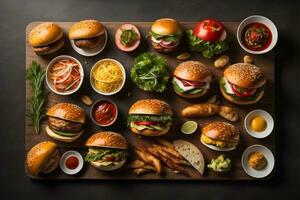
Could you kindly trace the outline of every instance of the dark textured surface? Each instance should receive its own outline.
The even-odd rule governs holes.
[[[63,1],[53,0],[42,3],[42,1],[27,1],[1,0],[0,5],[1,57],[0,61],[1,105],[1,168],[0,172],[1,188],[1,199],[20,199],[25,197],[33,199],[65,199],[69,198],[80,199],[102,198],[107,199],[168,199],[172,198],[181,199],[205,198],[212,199],[227,199],[226,197],[233,199],[260,199],[264,198],[280,199],[293,197],[296,199],[300,197],[299,192],[297,191],[300,179],[299,175],[300,163],[299,157],[300,152],[299,147],[300,141],[298,120],[299,106],[299,88],[297,81],[300,73],[299,50],[299,1],[262,1],[258,0],[248,1],[217,1],[213,0],[207,1],[154,1],[107,1]],[[25,91],[24,82],[25,44],[24,31],[27,23],[38,20],[61,21],[74,21],[84,18],[93,17],[107,21],[149,21],[163,16],[174,17],[182,21],[196,20],[205,17],[215,17],[225,21],[238,21],[251,14],[261,14],[270,18],[276,23],[280,35],[276,50],[277,101],[277,121],[279,128],[277,132],[279,136],[278,143],[279,158],[277,162],[279,166],[279,172],[276,180],[264,183],[253,182],[249,183],[213,182],[190,183],[184,182],[106,182],[58,182],[52,181],[47,183],[29,180],[26,176],[23,169],[24,133],[24,103]]]

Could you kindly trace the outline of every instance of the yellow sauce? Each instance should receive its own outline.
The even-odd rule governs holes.
[[[251,124],[251,129],[256,132],[260,132],[264,131],[267,127],[267,123],[265,119],[261,116],[256,116],[252,118],[251,122],[250,126]]]

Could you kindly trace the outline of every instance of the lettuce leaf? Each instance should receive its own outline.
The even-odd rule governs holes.
[[[201,52],[204,57],[209,59],[213,56],[219,54],[220,54],[225,51],[228,50],[227,40],[223,41],[210,42],[204,41],[198,38],[194,35],[192,30],[190,29],[191,30],[187,30],[186,33],[187,36],[189,49],[192,51]]]
[[[226,92],[226,94],[231,96],[234,100],[239,101],[249,101],[256,100],[259,96],[262,91],[264,91],[265,87],[266,86],[263,86],[259,88],[258,87],[256,91],[252,96],[244,97],[240,97],[234,94],[232,94],[228,93],[225,87],[226,83],[224,79],[224,77],[222,77],[219,82],[220,84],[220,88],[221,86],[222,90]]]
[[[181,88],[179,86],[174,79],[172,81],[174,90],[177,92],[182,93],[194,94],[199,93],[203,91],[204,90],[200,88],[196,88],[186,91],[185,91]]]
[[[136,85],[141,89],[145,91],[149,91],[162,92],[166,89],[166,85],[168,81],[169,77],[169,73],[165,65],[166,63],[165,59],[154,54],[155,53],[148,52],[146,53],[140,54],[135,60],[134,64],[131,70],[131,78]]]
[[[129,127],[131,122],[140,121],[156,122],[165,123],[172,122],[172,116],[170,115],[141,115],[135,114],[131,114],[128,116],[127,123]]]

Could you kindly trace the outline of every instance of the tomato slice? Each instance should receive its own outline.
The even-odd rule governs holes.
[[[111,156],[110,157],[106,157],[103,159],[110,162],[114,162],[116,160],[115,157]]]
[[[140,125],[146,125],[144,126],[150,125],[154,125],[159,124],[159,122],[155,122],[141,121],[136,121],[135,124]]]
[[[195,36],[205,41],[213,42],[219,40],[222,34],[222,33],[225,29],[224,24],[218,21],[219,20],[211,19],[205,19],[199,22],[198,22],[194,28],[193,32]]]
[[[251,89],[243,88],[243,91],[239,91],[237,86],[233,85],[235,84],[230,84],[231,87],[234,93],[239,97],[248,97],[253,95],[256,91],[255,87],[254,89]]]

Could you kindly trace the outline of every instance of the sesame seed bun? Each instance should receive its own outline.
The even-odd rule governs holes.
[[[28,41],[32,47],[39,47],[48,45],[54,42],[55,42],[63,37],[63,32],[61,28],[56,24],[52,22],[44,22],[46,23],[42,23],[34,27],[30,32],[28,36]]]
[[[233,125],[226,122],[211,122],[213,123],[208,123],[207,125],[203,127],[202,132],[203,135],[206,136],[211,139],[228,142],[238,142],[240,137],[238,128],[237,128]]]
[[[60,156],[57,145],[54,143],[50,141],[45,141],[40,143],[39,143],[32,147],[28,152],[26,161],[27,163],[27,169],[30,174],[34,176],[36,176],[40,173],[49,173],[55,170],[57,167],[59,163]]]
[[[239,99],[241,100],[236,99],[229,95],[224,91],[222,87],[220,87],[221,92],[225,99],[232,103],[240,105],[248,105],[253,104],[257,102],[263,97],[264,93],[264,91],[261,91],[261,92],[255,100],[245,100]]]
[[[237,86],[244,88],[258,88],[264,85],[266,81],[266,79],[261,69],[255,65],[247,63],[237,63],[228,67],[224,72],[224,77],[231,83]]]
[[[102,131],[94,134],[86,141],[85,146],[92,147],[105,147],[110,148],[127,149],[128,147],[126,140],[121,134],[115,132],[109,131]]]
[[[74,104],[68,103],[60,103],[58,104],[57,104],[48,109],[47,114],[47,116],[55,117],[58,118],[75,122],[81,123],[85,123],[86,118],[84,110],[78,106]]]
[[[183,62],[177,66],[173,74],[177,77],[186,80],[191,81],[202,82],[200,81],[207,78],[211,79],[211,73],[206,65],[205,65],[198,61],[185,61],[187,62]]]
[[[179,24],[176,20],[169,18],[162,18],[157,20],[152,24],[151,29],[154,33],[164,36],[171,35],[180,35],[182,34],[182,30]]]
[[[102,35],[105,31],[103,24],[96,20],[84,20],[77,23],[73,24],[69,30],[69,39],[73,40],[76,39],[84,39],[96,37]]]
[[[173,112],[169,104],[164,101],[156,99],[142,99],[144,100],[139,100],[132,105],[129,110],[129,114],[138,114],[157,115],[173,115]]]

